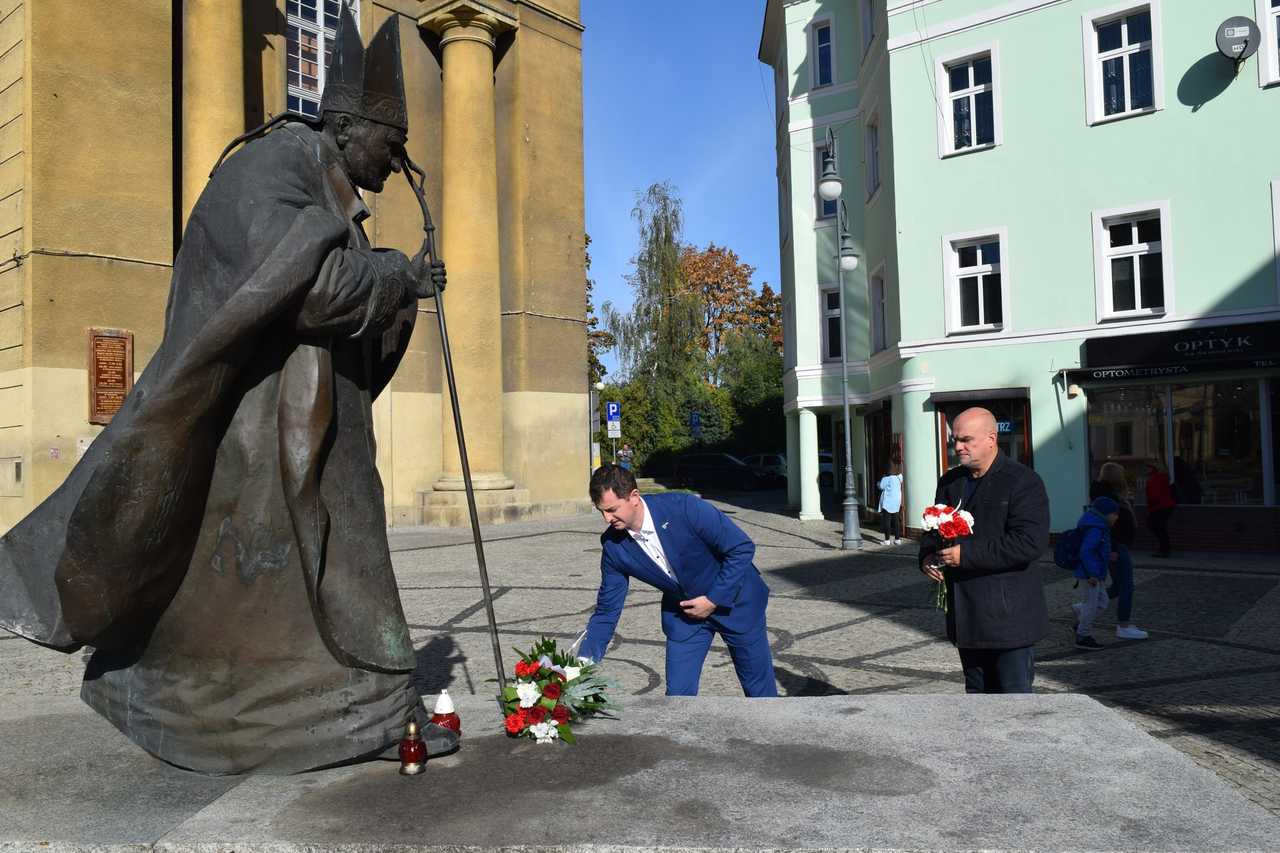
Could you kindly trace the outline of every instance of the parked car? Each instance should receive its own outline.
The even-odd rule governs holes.
[[[679,457],[674,464],[673,475],[676,482],[683,486],[720,488],[734,490],[749,490],[767,486],[766,475],[758,472],[741,460],[727,453],[697,453]]]
[[[743,462],[762,475],[770,486],[777,487],[785,486],[787,474],[787,460],[785,454],[775,453],[759,453],[743,457]]]
[[[819,451],[818,455],[819,459],[819,484],[821,488],[826,489],[832,488],[834,484],[834,468],[833,453],[826,451]]]

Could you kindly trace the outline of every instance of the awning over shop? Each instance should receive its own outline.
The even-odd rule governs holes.
[[[931,404],[963,403],[972,401],[976,402],[1001,399],[1025,399],[1030,397],[1030,389],[1026,387],[1010,387],[1008,388],[993,388],[958,391],[935,392],[930,395],[927,402]]]
[[[1083,348],[1082,367],[1066,371],[1068,382],[1091,383],[1177,377],[1197,373],[1280,368],[1280,320],[1183,329],[1176,331],[1094,338],[1086,339]]]

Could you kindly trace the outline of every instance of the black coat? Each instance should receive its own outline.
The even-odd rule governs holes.
[[[961,566],[945,569],[948,603],[946,621],[948,638],[959,648],[1010,649],[1032,645],[1048,632],[1048,615],[1041,577],[1034,563],[1048,546],[1050,522],[1047,493],[1039,475],[1000,453],[964,508],[974,515],[973,535],[961,540]],[[960,466],[945,473],[938,483],[934,502],[956,506],[961,502],[968,470]],[[920,549],[920,564],[938,548],[929,536]]]

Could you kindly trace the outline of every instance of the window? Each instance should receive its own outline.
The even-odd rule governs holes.
[[[842,346],[841,300],[839,291],[835,289],[821,291],[823,326],[822,337],[823,359],[827,361],[840,360],[842,355],[841,344]]]
[[[866,193],[868,199],[875,194],[880,185],[880,171],[878,125],[878,116],[873,116],[867,123],[865,131],[865,171]]]
[[[827,152],[827,148],[824,144],[815,148],[816,159],[815,164],[815,194],[817,218],[821,219],[834,218],[837,214],[839,199],[829,201],[822,198],[816,188],[821,178],[824,158]]]
[[[1125,212],[1112,215],[1095,213],[1096,276],[1099,288],[1099,319],[1165,314],[1167,308],[1169,258],[1165,248],[1169,217],[1162,206],[1137,212]]]
[[[811,55],[813,59],[813,88],[828,86],[833,83],[834,75],[834,60],[832,34],[832,26],[830,21],[814,24],[811,31]]]
[[[871,276],[869,288],[870,294],[871,349],[872,353],[879,352],[887,348],[887,339],[885,293],[885,284],[882,269]]]
[[[1152,2],[1109,13],[1104,12],[1084,19],[1086,67],[1087,109],[1089,124],[1163,109],[1163,83],[1160,47],[1157,37],[1159,3]]]
[[[1257,0],[1257,22],[1262,32],[1262,44],[1258,56],[1260,84],[1264,86],[1280,83],[1280,0]]]
[[[943,113],[939,118],[941,156],[996,146],[1002,142],[1002,132],[996,88],[997,60],[993,49],[939,63],[939,90],[947,93]]]
[[[1133,386],[1114,389],[1088,389],[1088,426],[1091,478],[1096,479],[1102,465],[1107,462],[1119,464],[1125,471],[1134,503],[1145,503],[1145,480],[1152,464],[1167,465],[1166,438],[1166,386]]]
[[[862,0],[862,27],[864,58],[870,46],[875,39],[876,34],[875,29],[875,19],[874,0]]]
[[[314,117],[319,115],[320,100],[324,87],[326,70],[330,60],[340,13],[340,0],[286,0],[287,60],[286,76],[287,88],[287,109]],[[352,13],[358,20],[358,1],[352,0],[350,4]]]
[[[1180,504],[1255,505],[1263,503],[1262,431],[1259,383],[1255,380],[1227,380],[1202,384],[1173,385],[1171,397],[1171,416],[1173,440],[1173,476]]]
[[[991,233],[980,236],[948,239],[945,243],[947,247],[948,287],[948,333],[1000,331],[1004,326],[1005,278],[1002,263],[1002,244],[1005,240],[1002,233]]]

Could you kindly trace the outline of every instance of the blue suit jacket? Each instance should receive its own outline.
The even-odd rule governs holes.
[[[756,548],[747,535],[716,507],[698,497],[685,493],[663,493],[644,497],[665,554],[678,580],[673,580],[649,558],[626,530],[607,529],[602,535],[601,580],[595,609],[579,654],[601,661],[615,630],[632,576],[662,590],[661,619],[664,633],[670,640],[681,641],[695,633],[704,622],[685,617],[678,602],[704,595],[718,606],[707,621],[720,630],[741,633],[763,624],[769,591],[752,561]]]

